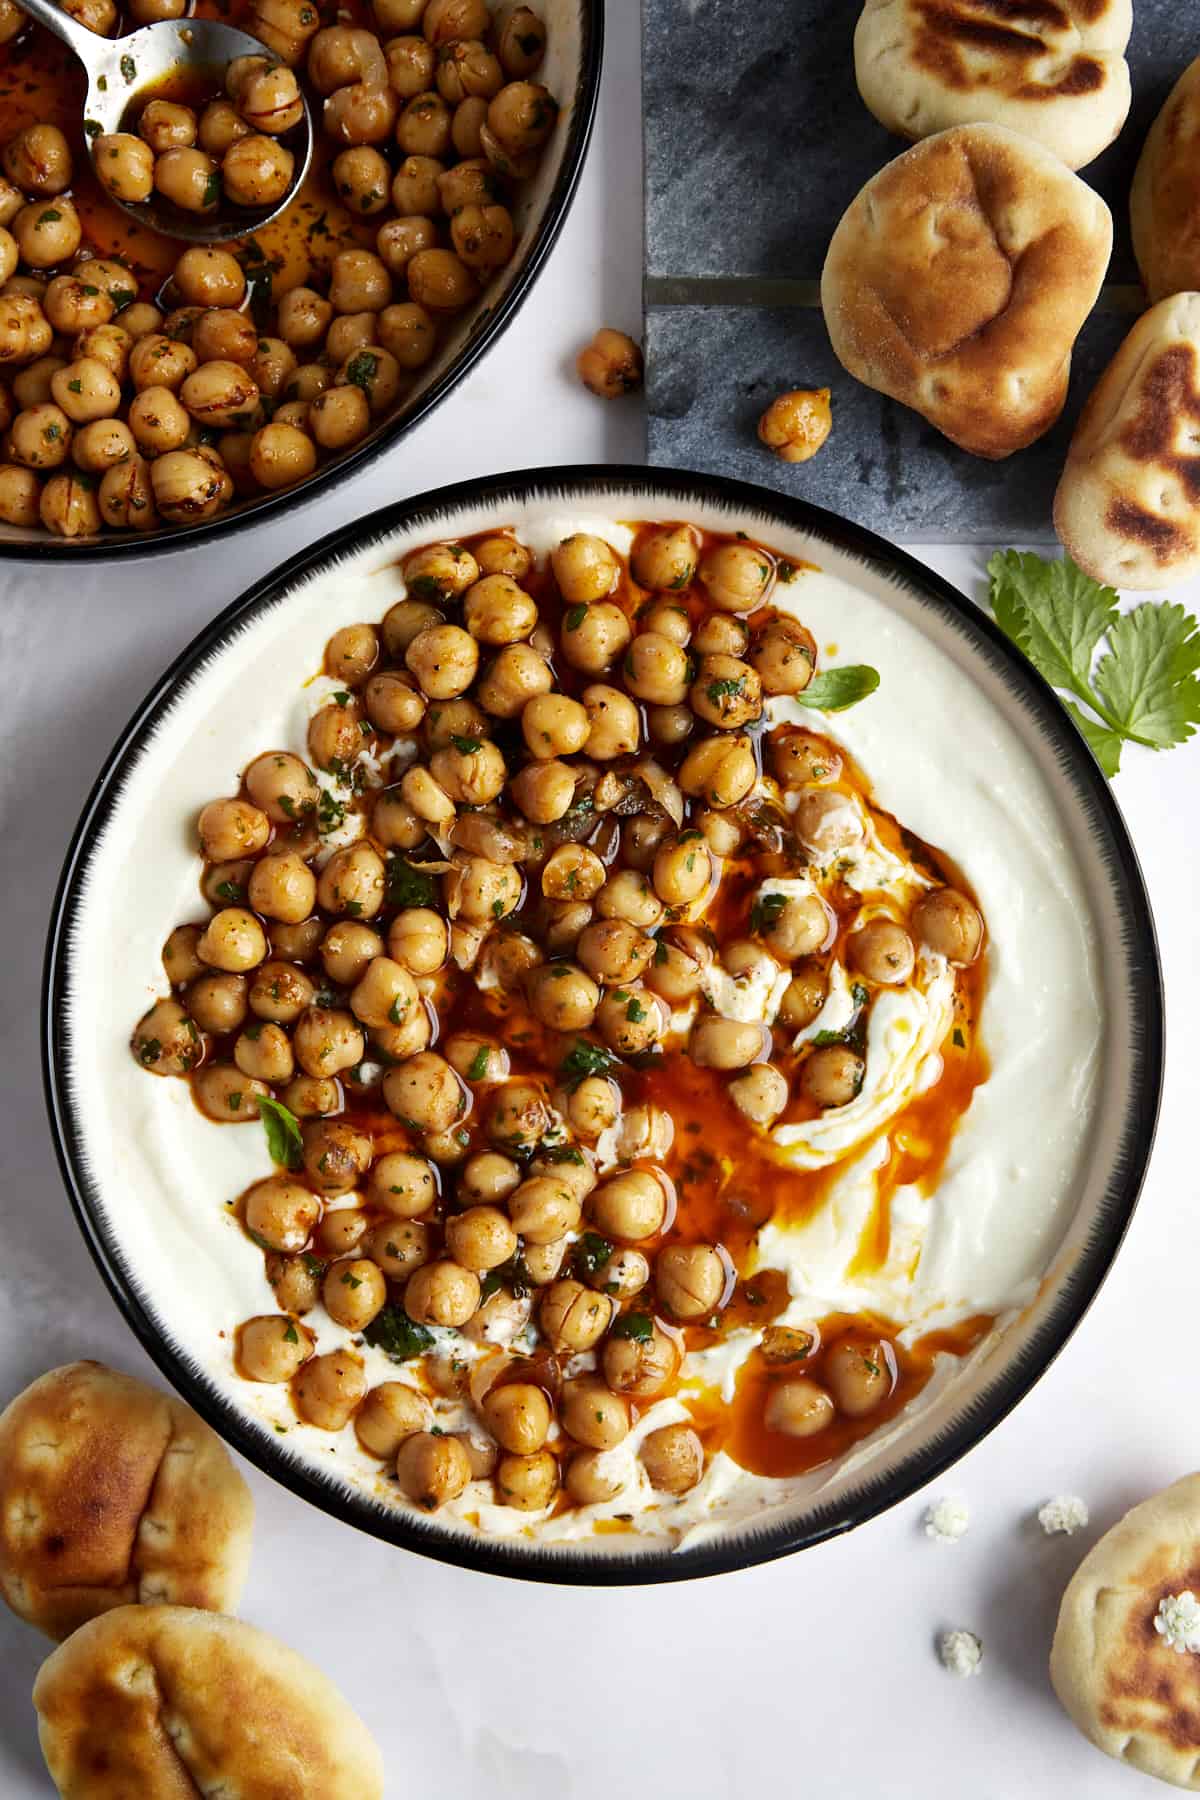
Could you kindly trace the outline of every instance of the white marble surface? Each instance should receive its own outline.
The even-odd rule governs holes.
[[[1133,1500],[1200,1463],[1194,1340],[1200,1207],[1196,1190],[1191,1007],[1200,1001],[1194,898],[1200,878],[1196,749],[1133,757],[1117,788],[1145,867],[1161,930],[1172,1030],[1162,1129],[1139,1213],[1109,1282],[1071,1344],[1023,1406],[936,1489],[969,1496],[973,1527],[956,1547],[926,1541],[918,1499],[847,1538],[770,1567],[663,1591],[560,1591],[478,1577],[409,1556],[340,1527],[251,1471],[259,1518],[245,1615],[316,1659],[360,1708],[384,1747],[391,1799],[426,1792],[457,1800],[603,1800],[633,1780],[642,1792],[710,1800],[735,1793],[800,1792],[814,1800],[971,1800],[1149,1794],[1148,1780],[1104,1762],[1075,1736],[1050,1695],[1044,1665],[1059,1591],[1083,1548]],[[601,120],[576,208],[532,301],[472,382],[380,467],[291,522],[212,550],[93,575],[31,564],[0,564],[0,838],[5,985],[0,1017],[0,1390],[7,1395],[54,1363],[87,1354],[151,1374],[84,1252],[61,1188],[44,1119],[38,1070],[38,977],[46,918],[68,835],[99,763],[147,685],[216,609],[285,555],[351,517],[403,494],[468,475],[543,462],[640,459],[641,423],[636,403],[602,408],[572,382],[572,352],[600,321],[637,328],[640,280],[637,19],[633,0],[613,0]],[[5,1612],[0,1618],[0,1797],[41,1800],[50,1795],[27,1694],[45,1643]],[[1064,1488],[1089,1499],[1094,1525],[1080,1540],[1045,1540],[1030,1519],[1039,1502]],[[985,1640],[982,1676],[954,1682],[932,1654],[936,1632],[965,1624]],[[927,552],[965,591],[978,594],[983,552]]]

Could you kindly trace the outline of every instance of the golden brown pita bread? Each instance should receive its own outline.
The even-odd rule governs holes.
[[[1058,1697],[1082,1733],[1107,1754],[1176,1786],[1200,1791],[1200,1654],[1172,1649],[1154,1626],[1161,1600],[1189,1590],[1200,1596],[1200,1475],[1193,1474],[1133,1509],[1086,1556],[1064,1594],[1051,1654],[1050,1673]]]
[[[379,1800],[383,1790],[382,1759],[369,1731],[326,1677],[293,1650],[243,1622],[192,1609],[162,1606],[122,1607],[91,1621],[51,1655],[39,1671],[33,1692],[43,1753],[63,1800],[196,1800],[197,1794],[221,1796],[221,1800]]]
[[[862,189],[835,230],[822,277],[822,301],[833,348],[851,375],[917,410],[954,442],[980,456],[1000,459],[1033,442],[1055,422],[1065,401],[1073,343],[1099,292],[1111,251],[1112,219],[1100,197],[1048,151],[1002,126],[959,127],[925,140],[893,161]]]
[[[1134,249],[1145,286],[1152,303],[1177,292],[1200,289],[1200,61],[1199,57],[1183,73],[1149,131],[1134,178],[1130,203]]]
[[[993,122],[1025,133],[1074,169],[1088,164],[1117,137],[1128,114],[1131,92],[1125,53],[1132,27],[1132,0],[866,0],[854,37],[858,87],[867,106],[884,125],[901,136],[918,139],[959,124]]]
[[[1182,293],[1161,302],[1138,320],[1098,383],[1080,418],[1056,495],[1053,520],[1062,543],[1081,568],[1098,580],[1133,590],[1167,587],[1200,573],[1200,293]]]
[[[183,1403],[96,1362],[78,1362],[54,1370],[35,1381],[0,1414],[0,1592],[14,1612],[53,1637],[63,1638],[101,1611],[136,1601],[164,1601],[232,1612],[240,1597],[249,1561],[253,1515],[250,1492],[217,1436]]]

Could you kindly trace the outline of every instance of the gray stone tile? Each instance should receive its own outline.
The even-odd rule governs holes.
[[[1088,322],[1077,346],[1068,405],[1056,428],[1028,450],[997,464],[975,458],[953,446],[917,414],[861,385],[842,370],[831,350],[821,314],[815,308],[653,307],[647,317],[648,452],[652,464],[727,474],[807,499],[895,538],[948,541],[1045,541],[1053,538],[1050,508],[1078,410],[1130,324],[1128,316],[1099,312]],[[819,455],[806,464],[785,465],[758,444],[756,421],[771,397],[789,387],[831,388],[834,430]]]
[[[905,146],[874,121],[858,96],[853,74],[852,35],[859,8],[854,0],[754,0],[751,5],[713,4],[713,0],[644,0],[644,86],[647,272],[652,276],[757,276],[811,280],[818,276],[830,235],[841,213],[864,182]],[[1085,172],[1112,206],[1119,230],[1110,279],[1124,284],[1136,279],[1127,232],[1128,185],[1147,129],[1178,73],[1200,49],[1199,0],[1137,0],[1130,53],[1135,104],[1120,140]]]

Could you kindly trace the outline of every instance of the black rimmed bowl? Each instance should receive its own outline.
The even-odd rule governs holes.
[[[384,510],[323,539],[227,607],[162,677],[123,732],[98,779],[72,841],[54,907],[44,980],[44,1067],[52,1129],[78,1221],[103,1276],[136,1335],[174,1386],[251,1462],[337,1519],[416,1552],[477,1569],[548,1582],[612,1584],[682,1579],[768,1561],[871,1519],[946,1469],[1001,1421],[1059,1352],[1100,1286],[1128,1225],[1153,1144],[1164,1046],[1161,979],[1151,914],[1134,852],[1108,785],[1051,691],[988,619],[939,577],[864,529],[802,503],[717,477],[607,467],[537,471],[449,488]],[[1002,1326],[848,1458],[788,1488],[693,1526],[678,1546],[632,1533],[605,1535],[584,1546],[495,1536],[413,1514],[354,1473],[350,1431],[344,1460],[318,1432],[279,1429],[278,1394],[237,1378],[229,1350],[236,1323],[271,1304],[259,1263],[224,1209],[227,1198],[269,1170],[260,1134],[222,1131],[199,1119],[183,1084],[149,1078],[128,1055],[130,1025],[163,985],[158,952],[173,923],[194,914],[197,867],[188,827],[201,803],[232,788],[250,755],[303,731],[302,688],[338,623],[379,616],[399,590],[396,559],[414,545],[507,524],[546,544],[566,530],[672,517],[760,538],[789,557],[819,565],[838,602],[838,653],[854,660],[867,629],[885,684],[860,715],[879,740],[865,762],[883,804],[963,863],[988,904],[977,861],[1003,851],[1004,821],[1020,814],[1037,849],[1020,921],[990,919],[989,994],[1004,1047],[991,1080],[1004,1082],[998,1157],[1013,1178],[1029,1140],[1076,1134],[1079,1147],[1058,1181],[1032,1195],[1038,1236],[996,1252],[1019,1251]],[[1048,1007],[1049,1028],[1063,1029],[1063,1005],[1010,948],[1014,932],[1049,932],[1054,911],[1039,904],[1039,884],[1067,870],[1090,950],[1092,1046],[1068,1087],[1047,1097],[1045,1070],[1023,1056],[1025,1008]],[[902,738],[964,743],[978,731],[983,777],[898,755]]]
[[[602,67],[604,0],[538,0],[548,31],[546,63],[539,76],[561,102],[561,116],[532,178],[521,185],[514,214],[518,234],[514,254],[476,304],[455,315],[430,362],[417,373],[401,404],[353,448],[322,463],[310,479],[289,489],[240,501],[208,522],[144,533],[107,530],[95,536],[67,539],[45,530],[0,524],[0,558],[35,556],[67,561],[140,558],[225,537],[297,509],[353,477],[422,422],[460,384],[505,331],[533,287],[565,221],[579,181],[594,122]]]

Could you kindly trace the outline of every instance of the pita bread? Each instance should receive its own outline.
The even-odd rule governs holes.
[[[383,1779],[381,1755],[366,1727],[327,1678],[292,1649],[243,1622],[188,1608],[161,1606],[121,1607],[89,1622],[49,1657],[39,1672],[33,1690],[43,1754],[63,1800],[194,1800],[199,1793],[224,1800],[381,1800]]]
[[[1193,1791],[1200,1791],[1200,1654],[1172,1649],[1153,1625],[1162,1599],[1190,1590],[1200,1597],[1200,1475],[1192,1475],[1136,1507],[1097,1543],[1078,1569],[1064,1594],[1050,1660],[1051,1679],[1059,1699],[1080,1730],[1101,1750],[1156,1778]]]
[[[979,456],[1001,459],[1035,441],[1055,422],[1065,401],[1073,343],[1099,292],[1111,251],[1112,218],[1095,192],[1040,146],[1002,126],[959,126],[924,141],[892,161],[860,191],[834,232],[822,278],[822,302],[833,349],[851,375],[918,411],[955,443]]]
[[[1118,135],[1127,117],[1132,93],[1124,54],[1132,28],[1132,0],[866,0],[855,34],[856,75],[863,102],[888,129],[915,140],[956,125],[989,122],[1020,130],[1076,170],[1095,159]]]
[[[1183,73],[1149,131],[1131,189],[1131,219],[1134,248],[1144,284],[1152,303],[1177,292],[1200,289],[1200,61],[1199,57]]]
[[[231,1612],[237,1605],[248,1568],[253,1516],[250,1492],[217,1436],[182,1402],[95,1362],[77,1362],[52,1371],[35,1381],[0,1414],[0,1592],[14,1612],[52,1637],[63,1638],[97,1613],[135,1601],[167,1601]]]
[[[1056,494],[1053,520],[1061,541],[1080,567],[1096,579],[1129,590],[1161,588],[1200,574],[1200,293],[1183,293],[1160,302],[1136,323],[1100,380],[1083,411]]]

